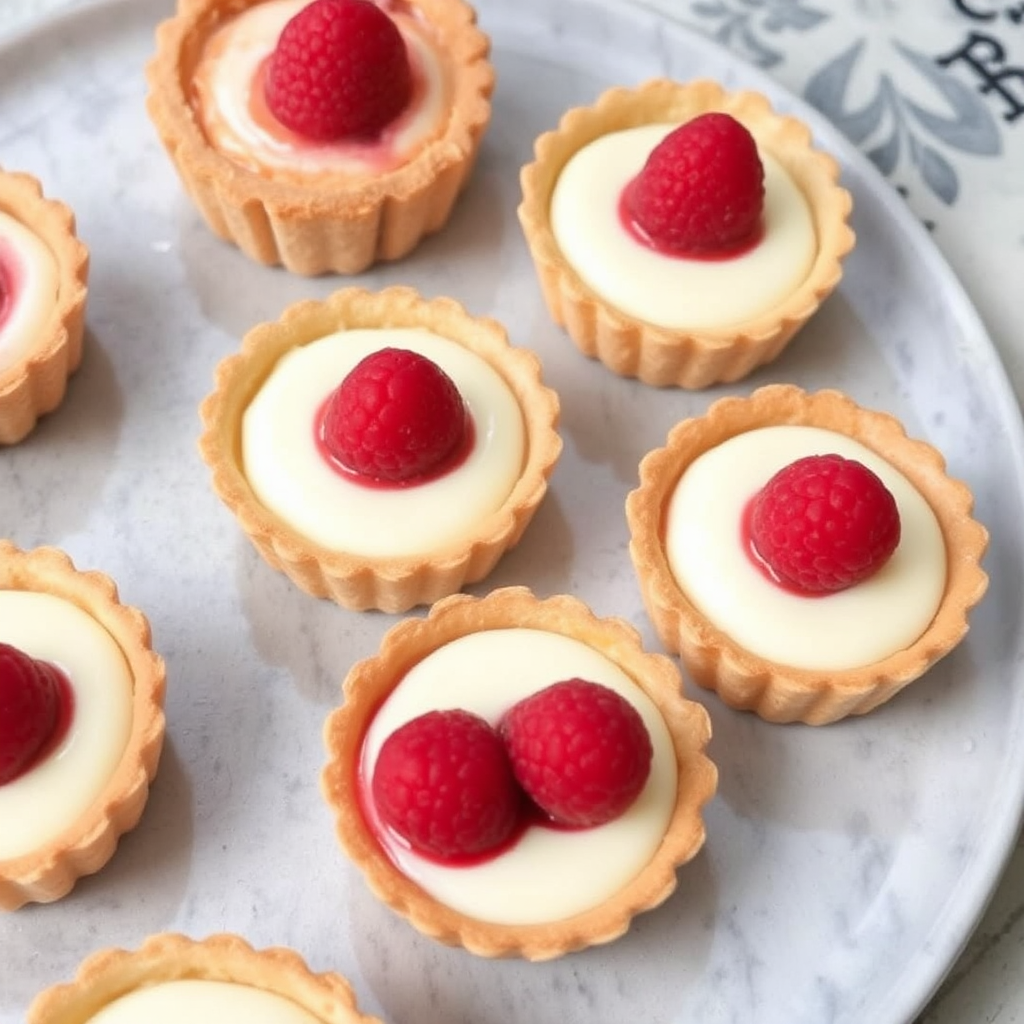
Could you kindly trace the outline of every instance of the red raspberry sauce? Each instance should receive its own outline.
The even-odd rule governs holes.
[[[628,194],[636,178],[632,179],[623,189],[620,195],[618,205],[618,217],[621,225],[628,236],[639,245],[667,257],[704,262],[723,262],[742,256],[756,248],[764,237],[763,224],[759,224],[756,230],[745,240],[735,245],[720,249],[701,252],[681,252],[659,243],[649,236],[630,214],[628,207]]]
[[[328,466],[347,481],[374,490],[401,490],[420,485],[440,478],[452,472],[465,462],[475,447],[476,433],[473,419],[467,409],[462,439],[449,455],[427,472],[409,479],[393,481],[369,477],[352,470],[333,456],[324,439],[324,420],[332,391],[316,410],[313,423],[314,442],[321,457]]]
[[[14,308],[16,297],[20,289],[23,273],[23,267],[17,251],[11,243],[0,236],[0,332],[2,332]]]

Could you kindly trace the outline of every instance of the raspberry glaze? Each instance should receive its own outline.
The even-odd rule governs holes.
[[[16,305],[18,295],[22,287],[24,268],[17,249],[0,234],[0,334],[1,336]]]

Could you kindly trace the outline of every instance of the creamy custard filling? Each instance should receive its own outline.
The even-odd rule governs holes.
[[[61,744],[44,760],[11,782],[0,786],[0,860],[30,853],[49,841],[81,815],[100,794],[121,760],[131,730],[133,679],[122,651],[108,632],[91,616],[66,600],[44,593],[0,590],[0,642],[10,643],[33,657],[53,663],[66,675],[74,694],[74,712],[69,731]]]
[[[526,449],[525,427],[517,400],[499,374],[483,359],[457,343],[420,328],[342,331],[293,350],[281,358],[247,409],[242,422],[242,462],[244,472],[259,500],[304,536],[328,549],[371,557],[405,556],[425,553],[461,539],[504,502],[521,475]],[[387,346],[409,349],[430,358],[453,379],[474,421],[475,443],[466,460],[449,472],[428,482],[398,489],[369,488],[347,479],[325,461],[315,442],[314,425],[316,411],[350,371],[365,356]]]
[[[655,123],[604,135],[575,153],[563,169],[553,191],[550,212],[551,228],[562,253],[589,287],[626,314],[665,328],[708,329],[726,327],[768,311],[791,295],[808,274],[818,249],[811,210],[799,187],[769,153],[760,152],[765,171],[764,237],[746,253],[724,260],[687,259],[663,254],[639,243],[627,231],[619,218],[619,199],[624,187],[640,172],[650,152],[676,125]]]
[[[868,448],[845,436],[821,428],[788,425],[758,429],[737,436],[703,454],[683,473],[667,509],[665,546],[669,564],[678,583],[697,608],[741,646],[759,656],[794,667],[816,670],[846,670],[868,665],[909,646],[927,629],[945,592],[947,563],[942,531],[929,504],[906,477]],[[754,565],[744,549],[740,528],[744,506],[779,469],[804,456],[829,453],[858,460],[877,474],[896,499],[901,522],[901,542],[887,563],[874,575],[852,588],[826,596],[803,597],[776,586]]]
[[[59,272],[56,259],[40,238],[12,216],[0,211],[0,372],[6,369],[25,357],[33,347],[41,342],[44,330],[53,314],[59,290]]]
[[[539,630],[512,628],[474,633],[441,647],[411,669],[375,715],[364,742],[361,767],[363,784],[367,786],[383,741],[397,728],[418,715],[437,709],[464,708],[495,724],[513,703],[553,683],[577,676],[608,686],[626,698],[641,714],[653,744],[653,759],[648,782],[635,802],[622,816],[602,826],[574,831],[530,826],[515,845],[494,858],[471,866],[450,867],[417,855],[374,823],[395,865],[435,898],[467,916],[494,923],[527,924],[557,921],[596,907],[616,894],[649,864],[667,829],[676,800],[677,774],[673,742],[659,711],[637,684],[611,661],[579,640]]]
[[[206,1024],[242,1024],[322,1024],[322,1020],[284,996],[245,984],[201,979],[182,979],[162,982],[137,989],[116,999],[88,1019],[87,1024]]]
[[[216,31],[207,42],[193,80],[196,109],[207,140],[228,157],[252,170],[299,182],[329,175],[354,175],[380,173],[407,162],[424,143],[436,135],[448,112],[444,69],[419,20],[409,14],[388,10],[406,42],[413,73],[414,91],[410,105],[376,140],[318,143],[307,140],[281,125],[268,110],[263,99],[263,65],[272,53],[283,28],[310,0],[271,0],[249,7]]]

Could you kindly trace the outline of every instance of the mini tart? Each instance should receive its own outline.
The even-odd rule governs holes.
[[[68,557],[57,549],[45,547],[26,552],[0,539],[0,590],[38,591],[59,597],[81,608],[108,631],[122,651],[134,681],[131,730],[121,760],[101,793],[78,819],[70,822],[62,833],[29,854],[0,860],[0,910],[14,910],[28,902],[50,902],[65,896],[80,877],[97,872],[112,857],[120,836],[137,825],[146,803],[151,782],[156,773],[165,733],[164,711],[165,671],[164,661],[152,649],[149,622],[139,610],[119,603],[116,584],[104,573],[77,571]]]
[[[764,95],[752,92],[728,93],[713,81],[699,80],[684,84],[657,78],[634,89],[616,88],[604,92],[593,106],[568,110],[556,130],[541,135],[535,143],[535,160],[521,170],[522,200],[518,212],[549,312],[585,355],[598,359],[619,376],[636,377],[647,384],[698,389],[719,382],[734,382],[777,356],[841,280],[841,259],[853,248],[854,236],[847,223],[852,206],[851,195],[838,185],[839,167],[834,158],[812,148],[810,130],[800,121],[774,113]],[[762,149],[769,151],[792,177],[809,203],[817,236],[817,256],[805,280],[786,300],[750,320],[699,331],[668,329],[624,314],[587,286],[562,254],[550,226],[549,209],[552,192],[564,166],[575,153],[595,139],[620,130],[655,123],[683,123],[711,110],[729,113],[749,129]]]
[[[489,38],[477,29],[475,11],[461,0],[402,0],[424,18],[447,69],[450,111],[437,133],[398,167],[382,174],[319,180],[307,185],[292,184],[248,171],[211,146],[193,111],[190,84],[206,40],[222,23],[261,0],[181,0],[175,16],[157,27],[157,51],[147,67],[148,112],[185,188],[213,232],[262,264],[282,264],[295,274],[359,273],[378,260],[395,260],[408,254],[424,237],[445,225],[460,191],[467,182],[491,114],[490,98],[494,85]]]
[[[27,1024],[84,1024],[115,1000],[138,989],[176,980],[195,979],[248,985],[287,998],[326,1024],[382,1024],[377,1018],[359,1013],[350,984],[336,973],[313,973],[298,954],[286,948],[271,948],[257,951],[237,935],[219,934],[198,942],[180,934],[162,933],[149,937],[137,951],[105,949],[84,960],[73,982],[52,987],[38,995],[28,1010]]]
[[[59,283],[52,316],[37,343],[24,358],[5,369],[0,368],[0,444],[16,444],[32,431],[39,417],[57,408],[64,399],[68,379],[81,363],[89,257],[87,248],[76,236],[74,214],[64,203],[44,197],[40,183],[28,174],[0,171],[0,211],[17,220],[42,240],[57,262]]]
[[[630,552],[647,609],[664,647],[679,654],[689,674],[700,686],[715,691],[732,708],[751,710],[767,721],[827,724],[851,715],[866,713],[885,702],[952,650],[968,631],[967,615],[985,593],[988,579],[980,564],[988,543],[987,530],[972,517],[973,497],[966,485],[947,476],[943,456],[927,442],[909,439],[900,423],[891,415],[864,409],[836,390],[807,393],[792,385],[771,385],[755,391],[749,398],[724,398],[712,404],[704,416],[679,422],[670,432],[666,446],[649,453],[640,463],[640,486],[627,496],[626,511],[631,535]],[[664,516],[677,481],[698,456],[732,437],[757,428],[786,424],[816,426],[849,436],[873,451],[901,472],[925,498],[937,518],[947,552],[947,581],[939,607],[927,630],[911,645],[881,660],[856,669],[824,672],[793,668],[751,654],[714,625],[691,603],[674,578],[664,551]]]
[[[518,542],[546,492],[548,480],[562,448],[557,431],[559,404],[556,394],[541,384],[539,362],[531,352],[510,346],[505,330],[494,320],[471,317],[462,306],[447,297],[427,301],[410,288],[392,287],[376,293],[354,288],[337,291],[324,302],[304,301],[287,308],[279,321],[257,325],[243,339],[241,352],[222,361],[215,372],[215,391],[201,404],[200,413],[205,429],[199,443],[202,456],[212,469],[214,490],[233,513],[264,559],[312,596],[328,597],[348,609],[402,612],[418,604],[428,604],[488,575],[503,553]],[[526,451],[520,478],[501,506],[466,537],[427,556],[374,558],[329,550],[304,537],[257,500],[241,465],[241,424],[243,413],[283,353],[341,329],[422,327],[464,346],[489,363],[501,376],[519,403],[526,431]]]
[[[326,719],[324,736],[329,758],[320,782],[324,796],[335,815],[338,839],[378,897],[425,935],[484,957],[517,956],[536,961],[550,959],[589,946],[609,942],[625,933],[634,915],[659,905],[676,889],[676,869],[693,858],[702,847],[706,833],[701,811],[717,788],[717,769],[704,753],[711,736],[710,720],[703,707],[682,697],[678,672],[666,657],[644,652],[637,632],[621,619],[598,619],[581,601],[564,595],[540,600],[524,587],[495,590],[482,599],[457,594],[436,604],[425,619],[408,619],[387,632],[376,655],[353,666],[343,685],[344,703]],[[438,648],[470,633],[511,627],[532,628],[560,634],[586,643],[624,670],[657,706],[671,734],[680,773],[675,807],[662,842],[648,866],[614,897],[593,909],[561,921],[535,925],[503,925],[480,921],[444,905],[399,871],[386,854],[359,809],[358,770],[364,736],[378,708],[411,667]]]

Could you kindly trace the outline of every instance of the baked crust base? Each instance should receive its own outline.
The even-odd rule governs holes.
[[[68,379],[81,363],[89,258],[88,250],[75,234],[75,217],[69,207],[59,201],[45,198],[39,180],[27,174],[0,170],[0,210],[17,220],[43,241],[56,260],[59,278],[53,313],[44,332],[27,355],[6,369],[0,369],[0,445],[17,444],[30,433],[41,416],[56,409],[64,399]]]
[[[165,733],[163,706],[165,687],[165,665],[151,647],[150,623],[139,610],[119,603],[115,582],[100,572],[79,572],[65,553],[45,546],[25,553],[7,541],[0,540],[0,589],[43,592],[60,597],[83,609],[108,631],[123,652],[134,682],[131,731],[122,758],[110,779],[89,808],[56,837],[30,853],[0,861],[0,910],[14,910],[28,902],[50,902],[67,895],[79,877],[95,873],[111,858],[121,835],[135,827],[141,816],[159,760]]]
[[[676,869],[696,855],[706,838],[701,809],[715,794],[718,771],[704,753],[712,732],[705,708],[681,696],[679,674],[668,658],[643,651],[638,633],[620,619],[599,619],[581,602],[565,595],[540,600],[524,587],[498,589],[482,599],[458,594],[434,605],[426,619],[409,619],[392,628],[384,637],[378,654],[353,666],[343,685],[344,703],[327,718],[323,732],[329,758],[321,779],[322,791],[335,816],[338,839],[377,896],[421,932],[445,944],[461,946],[480,956],[547,960],[592,945],[610,942],[625,933],[634,915],[661,904],[676,888]],[[613,661],[639,685],[659,709],[671,733],[679,771],[676,806],[661,845],[647,867],[614,897],[592,910],[558,922],[521,926],[485,923],[453,910],[436,900],[396,868],[378,842],[359,809],[358,769],[364,735],[376,710],[409,668],[443,645],[472,632],[511,627],[543,629],[581,640]]]
[[[84,960],[73,982],[53,987],[38,995],[27,1012],[28,1024],[84,1024],[110,1003],[140,987],[183,979],[201,979],[245,984],[286,997],[327,1024],[381,1024],[379,1019],[359,1013],[350,984],[336,973],[314,974],[298,954],[282,947],[257,951],[237,935],[219,934],[198,942],[175,933],[162,933],[149,937],[137,951],[105,949]]]
[[[688,673],[701,686],[714,691],[731,707],[752,711],[768,721],[824,724],[875,709],[917,678],[958,644],[968,630],[967,614],[984,596],[988,579],[980,564],[988,543],[988,531],[972,517],[973,497],[966,485],[947,476],[943,456],[929,443],[908,438],[902,425],[891,415],[864,409],[836,390],[808,393],[792,385],[771,385],[755,391],[749,398],[726,397],[712,404],[704,416],[682,421],[673,428],[664,447],[647,454],[640,464],[640,486],[627,496],[626,511],[631,534],[630,552],[647,610],[666,649],[679,653]],[[821,672],[793,668],[757,657],[739,646],[694,607],[673,576],[663,548],[663,518],[678,479],[695,458],[729,438],[753,429],[782,424],[810,425],[837,431],[862,443],[901,471],[927,500],[939,522],[947,550],[948,572],[945,594],[930,626],[912,645],[862,669]]]
[[[494,320],[471,317],[462,306],[447,297],[427,301],[410,288],[394,287],[374,293],[361,289],[342,289],[323,302],[305,301],[289,307],[278,321],[257,326],[244,337],[240,353],[223,360],[216,370],[216,388],[199,409],[205,429],[199,443],[202,456],[212,469],[214,490],[233,513],[264,559],[312,596],[328,597],[348,609],[402,612],[418,604],[428,604],[488,575],[503,553],[518,542],[541,502],[562,445],[556,430],[560,407],[556,394],[541,384],[539,360],[529,351],[511,347],[505,330]],[[424,327],[458,343],[485,359],[502,377],[519,403],[526,431],[526,456],[520,479],[502,505],[463,540],[424,556],[372,558],[326,549],[305,538],[259,502],[248,483],[240,460],[240,429],[243,412],[284,352],[344,328]]]
[[[213,232],[261,264],[280,264],[298,274],[359,273],[378,260],[396,260],[406,255],[427,235],[438,230],[446,223],[457,197],[469,177],[491,113],[494,72],[489,60],[490,40],[476,26],[475,10],[461,0],[403,0],[423,16],[449,70],[450,114],[437,135],[416,152],[407,163],[381,175],[320,181],[306,187],[253,173],[230,160],[208,142],[192,109],[190,84],[205,41],[220,24],[261,0],[181,0],[176,15],[158,26],[156,53],[145,69],[148,85],[147,110],[187,192]]]
[[[854,235],[847,222],[853,204],[849,193],[838,185],[839,166],[831,156],[812,148],[810,131],[801,121],[774,113],[766,97],[756,92],[727,92],[714,82],[702,79],[685,84],[657,78],[634,89],[616,88],[604,92],[593,106],[568,110],[556,130],[540,135],[535,144],[535,160],[521,170],[522,200],[518,212],[550,315],[567,333],[583,354],[601,361],[616,374],[654,385],[700,389],[715,383],[738,381],[758,366],[775,359],[837,285],[842,275],[841,260],[854,246]],[[725,111],[747,126],[760,146],[778,159],[803,192],[812,210],[818,242],[818,254],[804,282],[786,300],[750,320],[694,332],[658,327],[622,313],[586,285],[562,254],[550,227],[549,207],[552,193],[564,165],[582,147],[605,134],[649,123],[687,121],[707,111]]]

